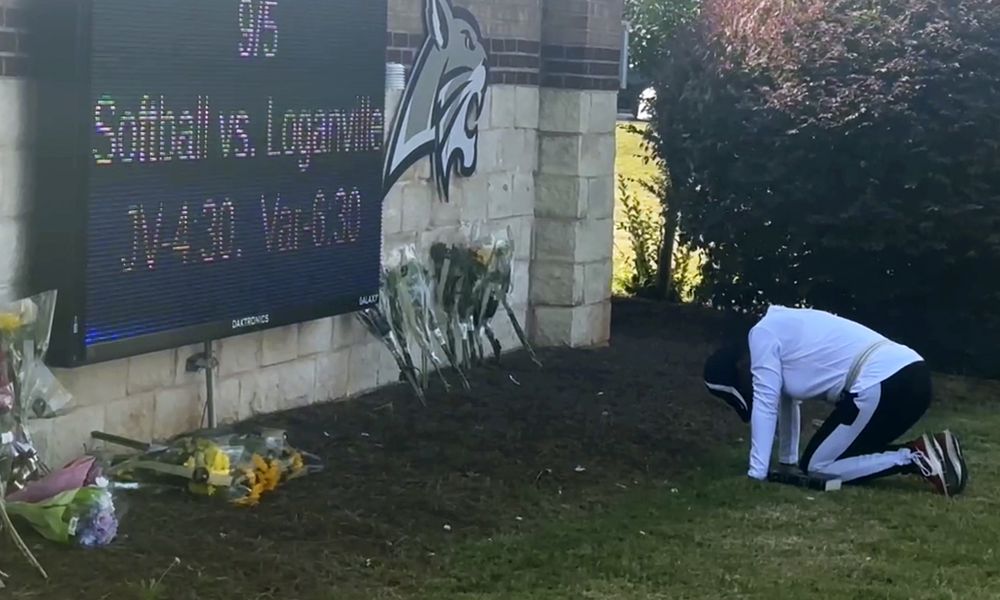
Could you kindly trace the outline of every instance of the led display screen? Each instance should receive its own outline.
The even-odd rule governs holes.
[[[69,192],[80,231],[72,272],[59,285],[62,330],[53,334],[69,336],[63,361],[88,363],[351,311],[374,301],[378,289],[381,242],[382,164],[386,21],[386,0],[91,0],[78,27],[87,56],[74,80],[85,89],[68,109],[81,124],[76,162],[75,193]]]

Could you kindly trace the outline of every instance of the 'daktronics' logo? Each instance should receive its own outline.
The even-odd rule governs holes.
[[[232,320],[232,329],[240,329],[270,324],[270,318],[269,313],[261,315],[251,316]]]

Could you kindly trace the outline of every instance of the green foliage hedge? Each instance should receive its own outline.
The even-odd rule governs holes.
[[[656,124],[650,136],[658,154],[670,168],[688,242],[708,253],[702,297],[718,306],[756,312],[769,303],[812,305],[853,317],[914,346],[940,368],[1000,377],[1000,259],[1000,1],[976,0],[706,0],[698,20],[661,45],[656,72]]]

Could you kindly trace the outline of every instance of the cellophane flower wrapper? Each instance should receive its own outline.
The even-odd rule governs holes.
[[[106,546],[116,538],[118,529],[118,519],[112,494],[106,487],[94,486],[87,486],[68,490],[47,499],[35,502],[7,502],[7,509],[10,514],[20,518],[30,524],[40,535],[54,542],[77,545],[88,548]]]
[[[238,465],[248,460],[245,448],[240,444],[228,444],[228,438],[199,435],[185,435],[171,440],[165,448],[159,448],[143,453],[119,457],[108,471],[115,484],[135,484],[142,488],[155,489],[162,486],[184,489],[195,495],[227,499],[231,491],[231,485],[221,486],[198,482],[190,475],[197,468],[204,468],[209,475],[219,477],[229,482]]]
[[[104,480],[101,465],[94,456],[85,456],[74,460],[63,467],[49,473],[40,479],[29,483],[22,489],[8,494],[7,501],[16,502],[36,503],[55,496],[66,491],[82,488],[88,486],[103,485]]]
[[[57,297],[56,291],[49,291],[21,301],[24,315],[33,317],[33,320],[27,321],[23,339],[33,340],[34,355],[30,361],[22,357],[17,369],[17,375],[19,386],[19,409],[21,418],[25,420],[37,418],[51,418],[63,414],[70,408],[72,396],[43,361],[49,346]]]
[[[73,398],[69,392],[55,376],[49,367],[40,361],[33,361],[31,365],[24,369],[24,378],[21,388],[23,412],[24,419],[53,418],[64,414],[70,409]]]
[[[0,477],[5,485],[12,479],[19,453],[18,442],[23,442],[22,420],[19,413],[20,405],[18,397],[17,375],[24,349],[23,338],[29,330],[27,323],[35,317],[29,312],[30,305],[24,301],[0,303]]]
[[[242,449],[238,457],[231,453],[231,467],[235,475],[233,485],[227,492],[227,499],[232,503],[243,506],[253,506],[259,503],[263,495],[274,491],[281,485],[291,480],[322,470],[322,465],[316,456],[293,447],[288,441],[284,431],[273,430],[261,435],[251,434],[238,434],[215,438],[214,442],[224,447]]]
[[[457,356],[455,341],[455,334],[458,294],[457,289],[460,279],[460,273],[454,262],[452,254],[452,245],[443,240],[439,240],[432,244],[430,251],[434,299],[434,307],[437,314],[439,324],[445,335],[447,345],[452,354]]]
[[[166,448],[126,458],[111,469],[111,475],[117,482],[137,482],[143,484],[166,484],[185,489],[192,494],[219,499],[240,505],[256,505],[264,493],[271,492],[284,482],[323,469],[317,456],[299,450],[288,444],[283,431],[264,434],[223,433],[215,431],[182,436],[171,441]],[[192,478],[179,475],[173,467],[181,467],[184,472],[193,473],[195,469],[204,469],[211,476],[227,483],[223,485],[196,481]],[[170,468],[157,471],[160,464]]]
[[[435,314],[431,278],[427,266],[417,258],[415,249],[410,245],[398,250],[386,266],[389,286],[395,289],[407,333],[418,345],[426,358],[430,360],[446,388],[451,388],[440,369],[444,366],[435,349],[440,348],[453,366],[457,366],[454,358],[449,351],[446,339],[437,322]],[[462,370],[457,370],[464,386],[468,389],[468,382]]]
[[[383,259],[382,279],[383,309],[399,344],[405,362],[412,367],[413,378],[422,388],[427,386],[428,377],[427,356],[422,352],[420,368],[413,359],[417,351],[422,349],[421,341],[413,329],[410,316],[412,301],[408,296],[402,282],[404,275],[402,254],[405,250],[394,250],[386,254]]]
[[[388,319],[409,363],[414,364],[412,348],[423,349],[423,343],[420,332],[414,326],[417,317],[413,313],[413,300],[409,295],[405,280],[407,264],[400,249],[386,255],[383,262],[383,288],[386,298],[386,311]],[[425,368],[418,369],[415,365],[418,372],[421,386],[426,386],[427,373]]]
[[[21,490],[48,473],[48,469],[39,456],[31,440],[27,430],[21,427],[14,442],[6,448],[7,452],[3,471],[8,475],[4,481],[6,491],[8,496]]]
[[[439,324],[444,334],[446,343],[451,356],[455,357],[455,361],[459,368],[463,367],[462,340],[460,330],[459,301],[464,273],[460,243],[442,240],[433,245],[430,252],[435,310],[439,317]]]
[[[393,357],[402,376],[409,384],[420,402],[426,405],[426,399],[422,388],[418,382],[419,374],[406,347],[405,338],[401,339],[393,325],[386,315],[390,313],[388,294],[383,288],[378,306],[364,309],[357,314],[358,318],[373,336],[380,340]]]
[[[11,477],[19,462],[39,463],[26,424],[33,415],[30,407],[33,402],[38,407],[47,406],[52,398],[63,408],[68,405],[70,396],[56,380],[43,361],[49,345],[57,293],[50,291],[17,301],[0,303],[0,458],[5,461],[0,468],[0,475],[6,483],[12,483]]]
[[[506,313],[521,344],[536,365],[542,366],[510,304],[510,297],[513,292],[513,266],[515,254],[515,246],[511,229],[507,227],[490,235],[481,243],[490,247],[487,271],[484,277],[484,289],[480,315],[481,327],[497,352],[498,345],[492,327],[492,321],[501,306]]]
[[[456,286],[455,315],[455,328],[459,339],[458,350],[460,362],[467,370],[475,361],[476,350],[475,333],[476,314],[480,303],[478,295],[485,272],[485,264],[481,256],[470,240],[472,235],[478,235],[478,226],[463,230],[463,239],[451,247],[452,264],[457,273],[458,282]]]
[[[48,349],[52,327],[57,296],[57,292],[53,290],[8,303],[0,303],[0,346],[7,346],[3,349],[10,353],[15,375],[18,381],[23,381],[26,375],[21,369],[25,367],[25,348],[29,346],[25,341],[30,341],[30,350],[33,354],[32,360],[42,361]]]
[[[13,378],[13,372],[8,357],[9,353],[2,353],[0,356],[0,415],[5,415],[12,414],[16,407],[15,389]]]
[[[433,305],[438,325],[444,336],[449,360],[455,369],[462,372],[463,376],[468,379],[464,349],[466,339],[463,325],[464,319],[462,312],[462,292],[470,273],[470,256],[465,236],[460,233],[452,233],[440,239],[432,245],[430,253],[432,271],[431,276],[433,295]]]
[[[19,362],[18,356],[24,351],[20,342],[26,330],[22,308],[19,303],[0,304],[0,448],[13,444],[16,428],[19,424],[16,379]]]
[[[6,496],[8,490],[18,490],[45,472],[45,467],[33,446],[30,434],[25,425],[28,418],[24,388],[27,372],[33,370],[35,363],[41,363],[48,348],[57,293],[51,291],[14,302],[0,302],[0,497]],[[46,578],[45,571],[18,533],[14,524],[9,519],[11,513],[5,500],[0,502],[0,517],[10,539],[21,554]]]
[[[495,363],[500,361],[502,347],[494,332],[492,323],[506,290],[505,285],[509,283],[509,275],[505,278],[502,267],[501,254],[505,249],[502,244],[507,240],[501,235],[492,234],[482,236],[471,244],[480,268],[479,277],[474,292],[474,303],[475,311],[473,315],[474,337],[479,358],[484,359],[482,340],[484,336],[490,345]]]
[[[13,431],[17,421],[17,405],[16,390],[14,380],[14,372],[10,350],[4,350],[4,345],[0,337],[0,433]],[[13,439],[7,439],[1,443],[11,443]]]
[[[489,307],[491,299],[496,297],[495,291],[496,287],[495,273],[491,271],[493,261],[494,245],[492,236],[484,233],[471,240],[470,245],[474,254],[478,272],[478,277],[472,293],[471,342],[475,354],[474,359],[480,363],[484,358],[484,352],[482,342],[485,335],[485,320]]]
[[[374,307],[368,308],[359,313],[359,317],[373,335],[382,341],[392,355],[404,379],[410,384],[421,403],[427,404],[419,380],[422,375],[412,359],[407,336],[407,328],[400,303],[399,290],[394,284],[395,280],[387,267],[381,270],[379,303]],[[383,259],[384,265],[392,261],[388,256]]]

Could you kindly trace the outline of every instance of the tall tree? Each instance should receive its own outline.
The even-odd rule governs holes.
[[[697,15],[702,0],[625,0],[625,17],[631,23],[630,38],[630,51],[632,67],[645,77],[652,77],[669,40],[680,27],[693,21]]]
[[[631,65],[643,78],[654,80],[669,51],[671,38],[681,29],[696,20],[703,0],[625,0],[625,15],[630,24],[630,53]],[[646,182],[649,190],[658,196],[663,207],[663,224],[662,241],[657,263],[656,294],[664,299],[672,299],[674,250],[677,235],[679,215],[678,208],[670,199],[671,189],[665,166],[661,162],[660,166],[665,172],[661,181]]]

